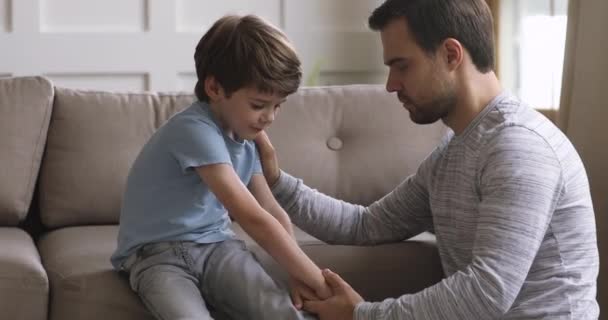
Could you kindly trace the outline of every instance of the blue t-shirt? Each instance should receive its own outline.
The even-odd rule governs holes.
[[[174,116],[156,131],[145,145],[131,167],[122,204],[117,248],[111,258],[112,265],[118,270],[126,258],[144,244],[168,241],[191,241],[201,243],[212,243],[226,240],[235,236],[230,227],[231,222],[226,210],[198,175],[195,168],[204,165],[224,163],[232,165],[244,185],[248,185],[253,174],[262,172],[254,142],[245,140],[237,141],[224,134],[212,113],[208,104],[203,102],[195,102],[188,108]]]

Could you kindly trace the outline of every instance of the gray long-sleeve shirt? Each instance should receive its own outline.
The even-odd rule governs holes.
[[[446,278],[439,283],[420,292],[378,302],[362,302],[355,309],[355,319],[597,319],[600,313],[595,294],[599,263],[594,215],[586,173],[577,152],[559,129],[537,112],[504,93],[495,98],[459,136],[448,134],[441,144],[425,159],[415,174],[409,177],[390,193],[368,207],[358,206],[331,198],[305,186],[302,182],[283,172],[272,190],[276,198],[289,214],[295,224],[319,239],[333,244],[370,245],[404,240],[426,230],[434,233]]]

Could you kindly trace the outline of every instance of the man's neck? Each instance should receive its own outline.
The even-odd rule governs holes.
[[[488,72],[483,74],[478,72],[472,72],[460,79],[461,86],[458,89],[457,103],[453,110],[447,118],[443,119],[445,124],[453,130],[456,135],[461,134],[485,107],[497,96],[502,92],[502,88],[494,72]]]

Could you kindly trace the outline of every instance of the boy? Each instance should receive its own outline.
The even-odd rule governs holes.
[[[299,59],[283,33],[255,16],[225,16],[216,22],[200,41],[194,55],[198,80],[195,90],[198,100],[158,129],[143,148],[130,170],[121,212],[117,249],[111,258],[114,267],[129,273],[130,285],[157,319],[212,319],[208,309],[233,319],[311,319],[309,315],[298,310],[303,299],[327,298],[331,294],[318,267],[303,253],[293,239],[290,220],[274,199],[263,176],[253,139],[271,124],[284,98],[297,90],[301,79]],[[252,255],[230,229],[231,217],[289,273],[294,305],[287,294],[270,278]]]

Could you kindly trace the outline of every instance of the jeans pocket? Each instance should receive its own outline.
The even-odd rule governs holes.
[[[173,255],[165,255],[168,251],[172,251],[175,243],[169,242],[161,242],[159,243],[153,243],[144,245],[129,257],[124,264],[124,268],[129,274],[129,281],[132,289],[137,292],[138,283],[140,279],[141,273],[150,267],[155,265],[162,261],[174,259]]]
[[[157,243],[152,243],[144,245],[138,249],[137,253],[138,261],[146,259],[153,256],[161,254],[173,248],[174,244],[173,242],[161,242]]]

